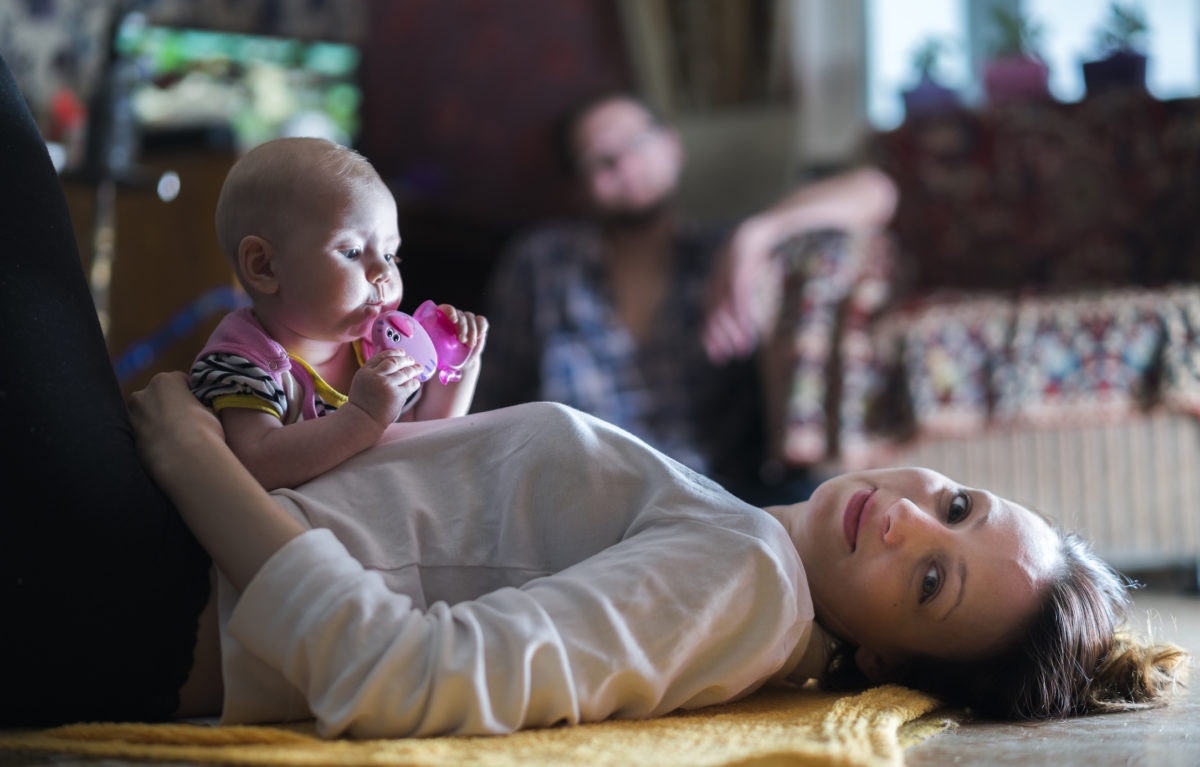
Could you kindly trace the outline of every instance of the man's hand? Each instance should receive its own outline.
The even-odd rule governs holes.
[[[710,360],[717,363],[752,354],[774,319],[777,309],[782,273],[781,265],[771,256],[775,243],[767,230],[750,220],[738,228],[719,256],[709,286],[702,339]]]

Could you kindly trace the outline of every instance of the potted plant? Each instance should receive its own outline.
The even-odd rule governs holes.
[[[906,116],[917,116],[936,113],[960,107],[958,93],[938,82],[936,70],[942,55],[949,46],[949,42],[945,38],[929,37],[914,49],[912,63],[917,75],[917,82],[913,87],[905,89],[902,93]]]
[[[1043,31],[1040,24],[1020,13],[1001,6],[993,6],[991,10],[993,41],[990,59],[985,63],[983,75],[985,96],[990,104],[1049,99],[1049,71],[1039,52]]]
[[[1145,39],[1148,29],[1143,10],[1135,4],[1124,5],[1113,1],[1103,24],[1097,31],[1096,47],[1100,57],[1081,63],[1087,93],[1092,94],[1115,88],[1136,88],[1144,91],[1147,57],[1145,50]]]

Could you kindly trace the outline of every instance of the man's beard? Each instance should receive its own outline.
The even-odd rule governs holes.
[[[629,209],[600,211],[598,216],[601,226],[607,230],[624,231],[634,231],[651,227],[657,224],[664,218],[670,215],[674,202],[673,196],[666,195],[658,200],[635,210]]]

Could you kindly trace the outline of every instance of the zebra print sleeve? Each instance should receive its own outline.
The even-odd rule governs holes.
[[[247,407],[273,413],[282,420],[287,409],[286,392],[270,374],[242,356],[230,353],[217,352],[198,359],[190,370],[190,385],[194,394],[207,406],[218,410],[225,406]]]

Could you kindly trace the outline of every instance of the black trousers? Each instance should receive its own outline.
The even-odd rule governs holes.
[[[208,558],[138,460],[128,416],[108,355],[80,262],[62,188],[33,119],[6,63],[0,58],[0,420],[3,424],[0,497],[0,726],[91,720],[156,720],[171,715],[191,664],[197,617],[208,595]]]

